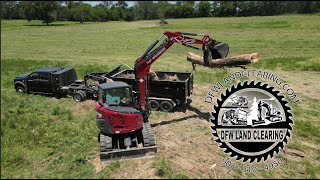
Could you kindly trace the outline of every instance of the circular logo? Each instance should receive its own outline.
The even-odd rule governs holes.
[[[281,150],[288,141],[292,130],[293,118],[290,107],[286,105],[287,103],[283,95],[278,95],[279,91],[274,91],[274,87],[270,87],[266,84],[251,82],[250,83],[246,81],[245,83],[240,83],[226,90],[226,93],[221,95],[221,99],[217,101],[218,105],[213,107],[215,112],[211,112],[211,118],[213,133],[213,135],[220,148],[224,149],[224,152],[235,158],[244,162],[250,160],[249,162],[265,160],[270,157],[271,158]]]

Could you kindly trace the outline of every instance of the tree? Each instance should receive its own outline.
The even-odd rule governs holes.
[[[20,4],[20,13],[23,18],[28,20],[30,22],[32,20],[37,19],[36,9],[35,7],[35,3],[32,1],[21,1]]]
[[[232,16],[236,15],[237,11],[236,7],[234,3],[235,2],[229,1],[220,1],[220,8],[219,15],[222,16]]]
[[[168,5],[165,10],[165,15],[164,13],[165,18],[179,18],[180,16],[180,12],[178,12],[178,8],[177,5],[172,4],[168,4]]]
[[[181,12],[182,18],[188,18],[195,17],[195,1],[184,1],[181,7]]]
[[[20,2],[21,7],[20,9],[20,13],[22,16],[23,17],[29,21],[33,20],[34,19],[38,19],[44,21],[42,22],[47,24],[47,25],[57,19],[57,12],[60,6],[60,2],[58,1],[24,1]]]
[[[19,9],[19,5],[18,1],[2,1],[0,2],[1,6],[1,11],[0,13],[1,19],[17,19],[21,18],[20,16]]]
[[[301,1],[297,3],[299,3],[299,5],[297,11],[299,13],[310,13],[319,12],[319,2],[313,1]]]
[[[134,9],[135,18],[136,20],[140,20],[142,19],[144,20],[157,19],[159,18],[157,13],[157,9],[155,7],[155,3],[152,2],[154,1],[137,1],[134,6],[135,11]]]
[[[68,17],[69,22],[70,21],[74,21],[75,20],[74,13],[76,7],[82,4],[84,4],[80,1],[66,1],[66,5],[67,13],[66,13]]]
[[[211,6],[211,14],[214,16],[218,16],[219,15],[220,5],[217,1],[214,1]]]
[[[76,20],[80,22],[81,23],[82,23],[87,20],[87,21],[90,20],[90,16],[92,8],[91,5],[87,4],[80,4],[79,6],[75,7],[73,14],[75,19]]]
[[[115,5],[115,7],[118,7],[122,9],[126,9],[128,6],[128,4],[124,1],[118,1]]]
[[[200,1],[198,5],[198,16],[201,17],[207,17],[211,16],[211,3],[210,5],[209,1]]]
[[[125,9],[129,6],[128,5],[125,1],[119,1],[114,5],[113,10],[113,12],[117,14],[118,19],[116,20],[122,20],[126,19],[127,9]]]
[[[44,24],[45,22],[47,25],[55,20],[56,20],[57,14],[57,10],[60,5],[60,2],[58,1],[35,1],[35,10],[38,17],[38,19],[42,20]]]
[[[102,22],[110,20],[108,16],[107,10],[108,10],[105,6],[101,5],[96,5],[98,6],[93,7],[90,9],[91,13],[91,20],[96,21]],[[89,17],[86,18],[89,20]]]
[[[104,3],[102,3],[105,7],[109,9],[110,7],[111,9],[111,7],[114,3],[111,1],[101,1]]]
[[[134,19],[134,9],[135,8],[131,7],[127,9],[124,20],[127,21],[133,21]]]
[[[158,1],[156,5],[158,14],[158,17],[161,19],[165,19],[166,17],[165,15],[167,10],[169,9],[170,3],[166,1]]]

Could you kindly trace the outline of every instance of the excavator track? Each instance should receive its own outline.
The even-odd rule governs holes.
[[[145,147],[154,146],[155,144],[155,140],[153,132],[149,123],[150,122],[145,122],[147,123],[144,123],[142,131],[144,145]]]
[[[112,137],[108,136],[109,135],[105,135],[101,133],[99,134],[100,138],[99,140],[100,142],[100,152],[105,152],[112,151]]]
[[[143,128],[141,131],[142,141],[143,147],[133,147],[129,149],[114,149],[113,142],[114,141],[115,141],[112,136],[105,135],[101,133],[100,133],[99,137],[100,145],[100,158],[102,162],[106,162],[114,158],[128,159],[129,158],[140,158],[146,156],[148,153],[153,152],[157,152],[157,146],[155,145],[155,141],[154,134],[150,125],[147,121],[145,124],[144,122]]]

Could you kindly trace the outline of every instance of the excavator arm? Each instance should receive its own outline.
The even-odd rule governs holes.
[[[155,42],[151,44],[144,54],[135,61],[135,65],[134,70],[135,74],[135,78],[138,84],[139,102],[139,107],[141,111],[146,113],[146,88],[145,90],[146,84],[147,76],[150,70],[151,65],[167,50],[175,43],[179,43],[187,47],[200,50],[201,49],[190,44],[202,45],[202,49],[204,54],[204,62],[209,64],[209,60],[212,59],[223,58],[227,56],[229,48],[227,44],[219,42],[211,38],[205,34],[199,34],[179,32],[173,32],[165,31]],[[160,41],[163,36],[168,36],[159,46],[155,48],[155,47]],[[197,39],[189,36],[202,36],[202,39]]]

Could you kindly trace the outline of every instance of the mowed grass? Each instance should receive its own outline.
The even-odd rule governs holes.
[[[88,23],[82,24],[74,22],[54,22],[51,27],[34,25],[41,25],[41,21],[2,21],[1,26],[1,58],[6,59],[17,58],[43,60],[49,60],[70,61],[70,63],[87,63],[85,64],[98,63],[116,66],[120,63],[126,63],[132,67],[137,57],[143,54],[147,47],[165,31],[177,31],[199,33],[205,33],[218,40],[229,44],[230,48],[230,55],[234,55],[246,53],[258,52],[264,60],[272,58],[280,58],[302,57],[307,58],[314,57],[313,61],[319,61],[319,48],[320,26],[319,15],[289,15],[285,16],[228,18],[206,18],[184,19],[168,19],[169,24],[165,26],[157,26],[158,20],[130,22],[118,22]],[[153,67],[165,70],[175,70],[177,67],[184,71],[190,69],[190,65],[186,60],[186,55],[189,51],[200,53],[201,52],[175,44],[155,63]]]
[[[55,22],[50,26],[41,25],[41,21],[1,21],[1,178],[111,178],[123,164],[117,161],[111,163],[97,174],[92,161],[98,156],[99,146],[96,139],[98,131],[95,122],[95,111],[93,106],[81,108],[80,104],[75,102],[70,98],[57,99],[40,95],[24,94],[16,94],[13,85],[13,78],[17,75],[32,71],[43,66],[62,66],[75,68],[80,80],[88,72],[109,71],[119,65],[124,63],[132,67],[136,58],[140,56],[153,41],[160,36],[163,31],[178,31],[198,33],[206,33],[220,41],[229,43],[230,49],[230,56],[240,54],[258,52],[262,57],[262,61],[246,67],[269,70],[297,72],[308,76],[308,71],[316,71],[319,77],[320,63],[320,26],[319,15],[287,15],[283,16],[227,18],[203,18],[168,20],[169,24],[165,26],[157,26],[158,20],[131,22],[81,23],[73,22]],[[298,162],[293,158],[288,158],[286,164],[278,171],[262,174],[262,177],[269,178],[285,177],[320,178],[320,153],[318,149],[320,143],[319,102],[317,98],[302,93],[300,97],[302,103],[292,106],[295,117],[293,136],[288,147],[306,154],[305,160]],[[186,59],[187,52],[203,53],[175,44],[151,67],[157,71],[166,71],[193,72],[195,80],[195,85],[210,85],[228,74],[228,70],[213,69],[197,66],[194,73],[191,65]],[[154,167],[157,176],[167,178],[191,178],[194,177],[184,170],[173,170],[170,160],[161,158],[155,160]],[[250,177],[255,175],[242,174],[240,171],[235,177]],[[156,118],[159,113],[153,113],[151,118]],[[196,92],[196,94],[205,94],[205,88],[203,92]],[[299,83],[298,75],[295,83]]]

